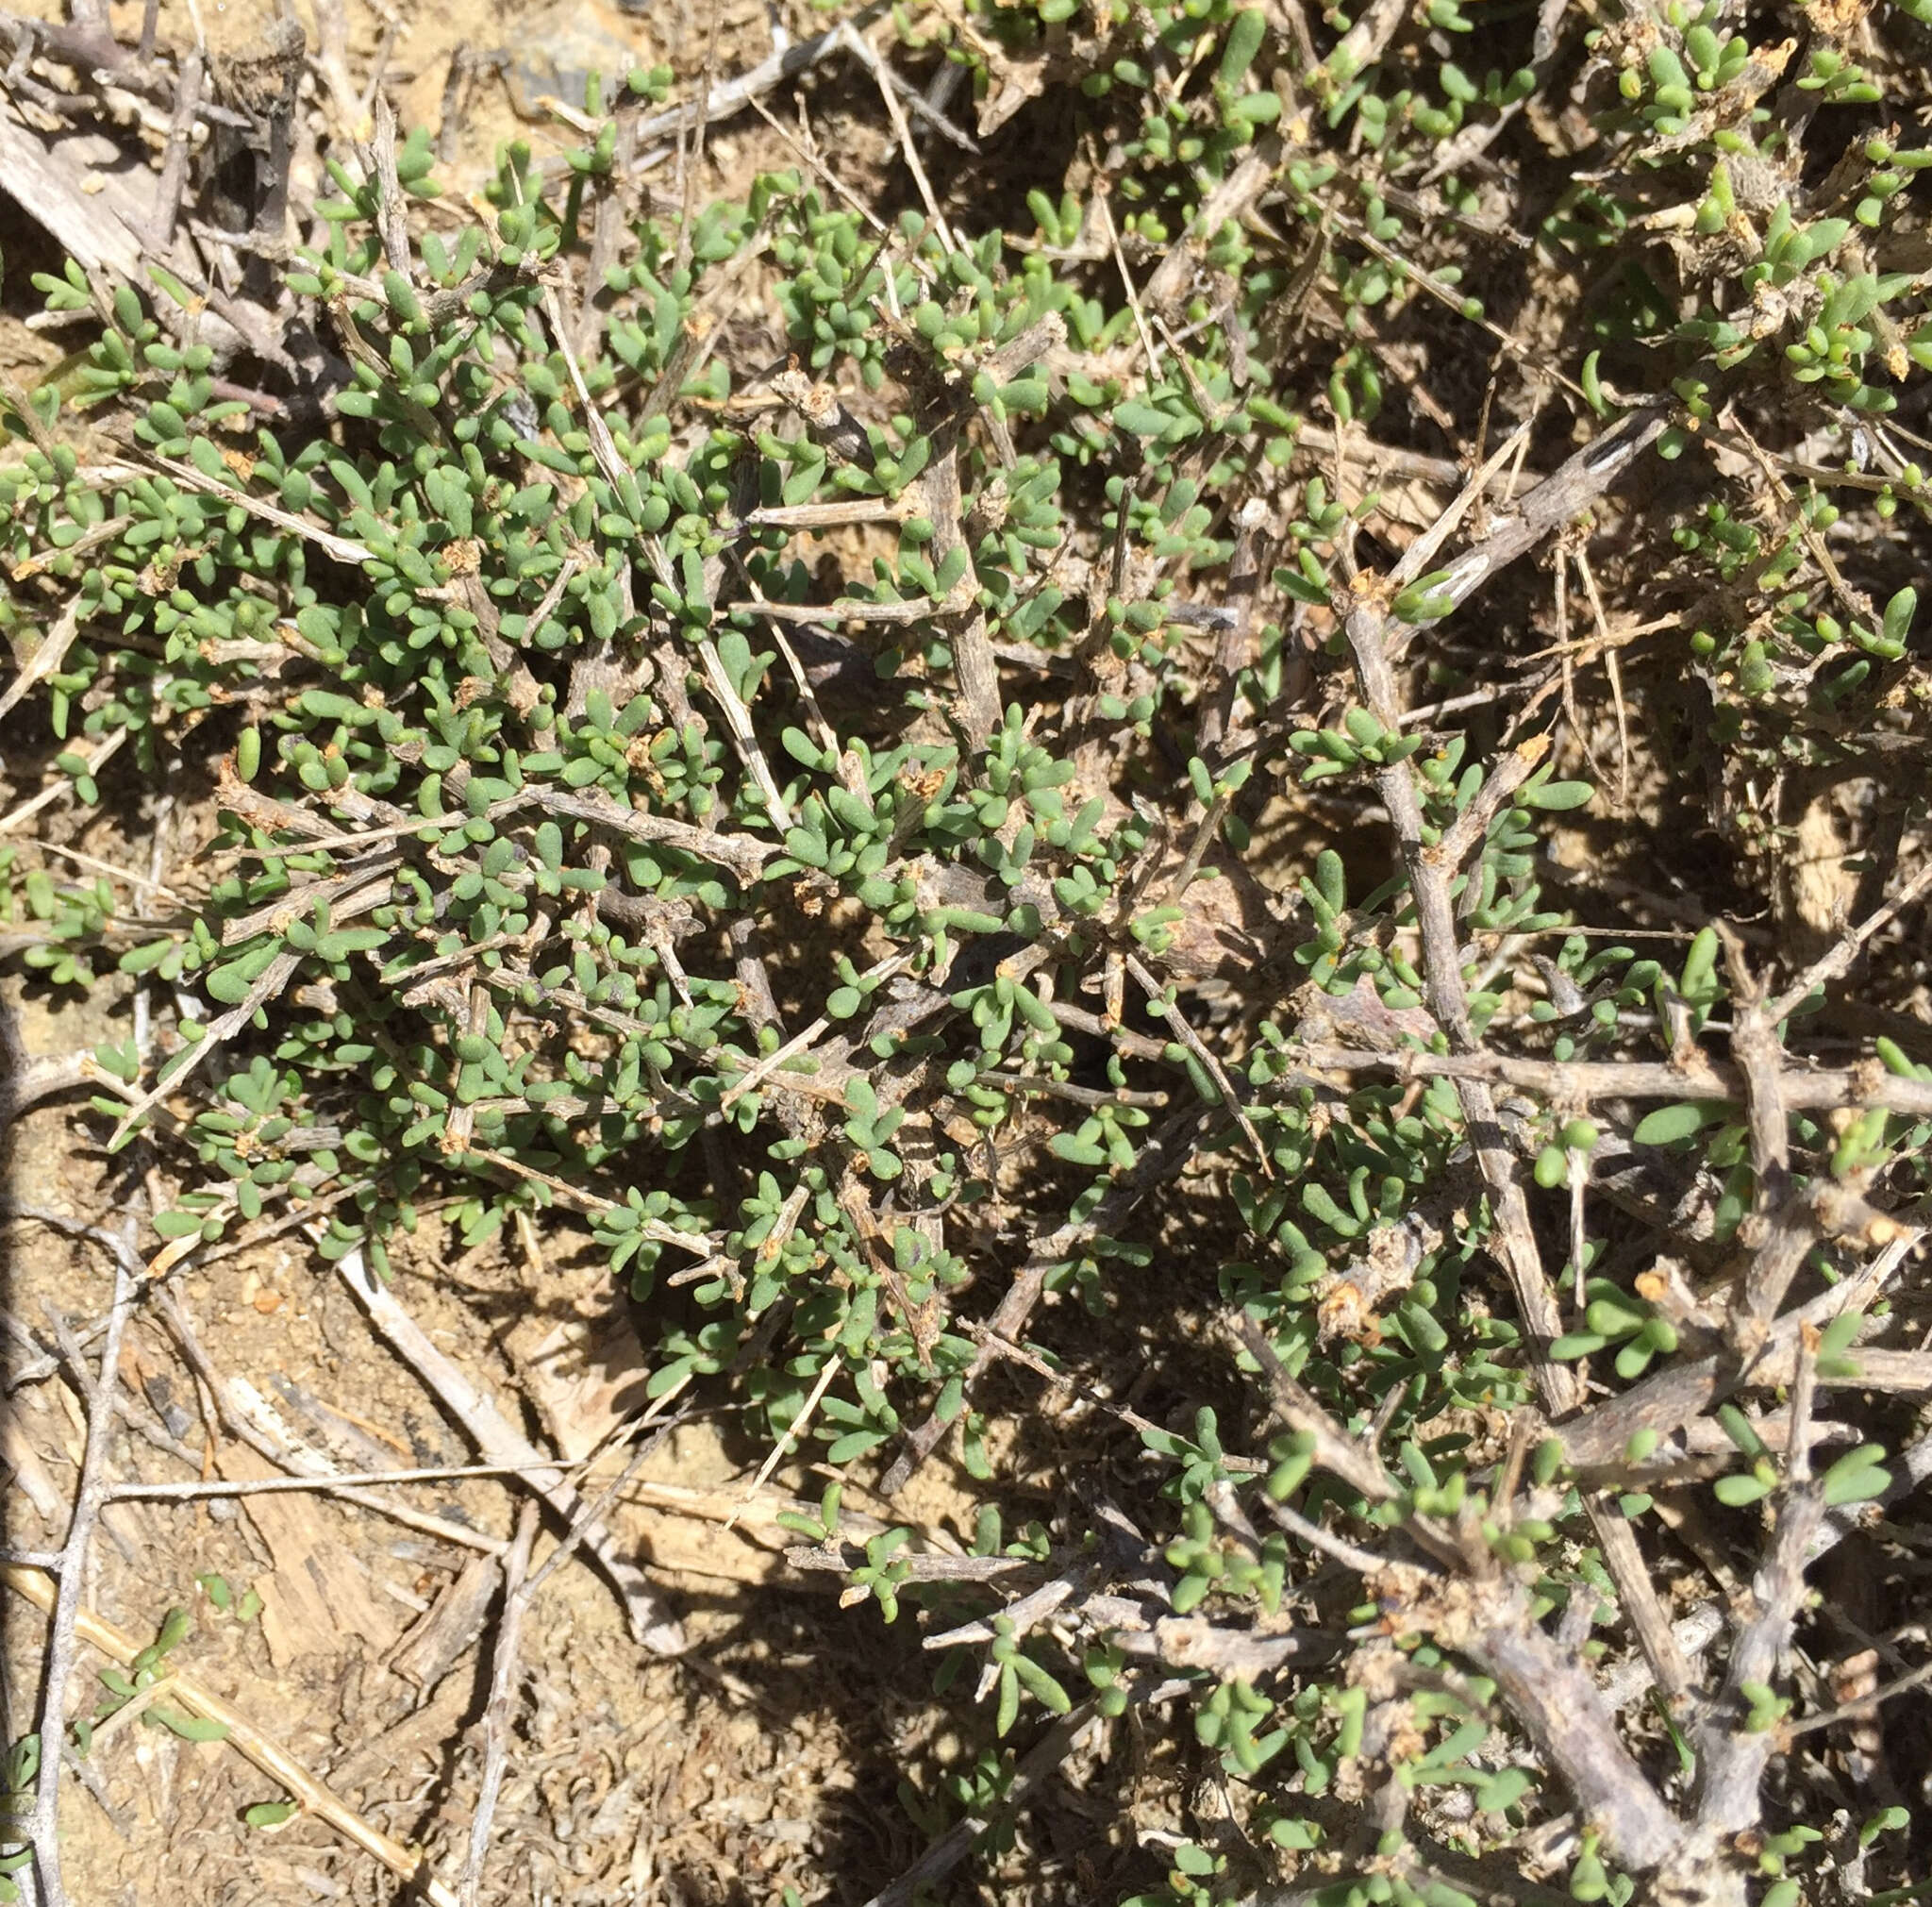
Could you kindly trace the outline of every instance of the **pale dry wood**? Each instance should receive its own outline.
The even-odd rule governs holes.
[[[1681,1827],[1620,1737],[1611,1706],[1577,1655],[1564,1650],[1535,1618],[1526,1591],[1511,1580],[1483,1581],[1479,1573],[1472,1590],[1496,1610],[1475,1617],[1465,1645],[1471,1656],[1497,1681],[1499,1691],[1549,1763],[1559,1771],[1574,1794],[1584,1817],[1600,1830],[1607,1849],[1619,1865],[1641,1870],[1660,1867],[1674,1857],[1683,1839]]]
[[[1575,1652],[1544,1631],[1524,1585],[1502,1568],[1474,1523],[1453,1531],[1411,1513],[1404,1528],[1438,1566],[1397,1561],[1340,1538],[1281,1503],[1266,1505],[1276,1521],[1360,1574],[1398,1626],[1431,1633],[1470,1656],[1496,1680],[1499,1692],[1550,1765],[1566,1782],[1619,1864],[1636,1869],[1656,1868],[1674,1857],[1684,1832],[1618,1734],[1613,1710]],[[1308,1440],[1314,1461],[1373,1501],[1388,1502],[1400,1493],[1371,1449],[1346,1435],[1324,1408],[1287,1373],[1259,1328],[1242,1314],[1234,1319],[1237,1332],[1265,1375],[1284,1419]]]
[[[131,283],[139,279],[142,252],[137,233],[145,222],[145,210],[127,178],[111,176],[120,155],[111,141],[95,132],[75,132],[43,138],[29,130],[5,107],[0,105],[0,171],[10,197],[88,273],[106,271]],[[83,179],[102,180],[98,191],[83,191]]]
[[[580,1512],[583,1500],[559,1465],[544,1465],[541,1455],[509,1425],[493,1400],[428,1338],[391,1292],[374,1276],[359,1250],[352,1250],[336,1262],[337,1276],[368,1314],[378,1332],[450,1412],[491,1461],[519,1467],[523,1480],[569,1522]],[[686,1647],[684,1631],[641,1567],[623,1550],[609,1531],[598,1524],[586,1531],[584,1541],[602,1573],[618,1593],[636,1640],[656,1654],[678,1654]]]
[[[172,249],[187,178],[190,136],[201,105],[206,62],[199,51],[190,51],[181,60],[175,109],[168,131],[152,209],[143,232],[143,248],[151,254],[164,255]]]
[[[1837,943],[1763,1007],[1767,1019],[1774,1023],[1787,1017],[1813,992],[1848,973],[1867,945],[1889,925],[1932,892],[1932,858],[1902,885],[1898,893],[1856,927],[1848,927]]]
[[[504,1576],[503,1566],[495,1556],[475,1556],[437,1597],[430,1609],[408,1631],[389,1658],[389,1667],[427,1693],[437,1687],[479,1638]]]
[[[956,715],[972,752],[983,750],[1001,728],[1004,712],[998,667],[972,571],[969,552],[968,570],[955,596],[963,600],[935,607],[934,616],[951,645],[959,695]],[[919,486],[933,530],[929,557],[936,569],[957,551],[967,551],[961,514],[963,507],[959,478],[959,425],[947,419],[933,428],[933,451]]]
[[[912,176],[932,227],[948,252],[959,249],[935,194],[906,118],[899,87],[895,86],[889,62],[850,22],[841,24],[842,42],[873,75],[886,108],[901,155]]]
[[[1780,1731],[1785,1744],[1800,1736],[1874,1714],[1887,1701],[1932,1681],[1932,1663],[1927,1663],[1874,1689],[1869,1694],[1846,1702],[1832,1710],[1786,1726]]]
[[[227,1428],[280,1473],[251,1484],[208,1485],[205,1482],[165,1491],[165,1495],[272,1493],[285,1488],[323,1492],[376,1512],[390,1520],[451,1544],[497,1555],[504,1547],[500,1540],[462,1523],[425,1513],[383,1494],[381,1478],[359,1483],[354,1471],[341,1469],[294,1433],[254,1387],[239,1377],[222,1380],[190,1333],[180,1339]],[[158,1306],[179,1335],[186,1325],[186,1317],[164,1290]],[[484,1466],[490,1474],[509,1474],[504,1466]],[[313,1224],[313,1213],[303,1213],[302,1223]]]
[[[396,1623],[391,1607],[377,1598],[361,1560],[307,1493],[254,1492],[241,1496],[243,1511],[266,1545],[275,1566],[259,1585],[263,1591],[262,1631],[276,1667],[286,1669],[307,1655],[334,1651],[343,1635],[359,1637],[378,1655],[395,1640]],[[222,1476],[236,1482],[283,1480],[266,1461],[244,1446],[227,1444],[215,1454]]]
[[[1387,1072],[1403,1080],[1444,1078],[1506,1085],[1562,1097],[1580,1106],[1612,1099],[1743,1102],[1748,1089],[1742,1068],[1697,1050],[1686,1062],[1630,1061],[1557,1061],[1483,1050],[1441,1055],[1415,1048],[1386,1050],[1311,1044],[1296,1048],[1296,1057],[1312,1069],[1343,1072]],[[1847,1069],[1790,1064],[1779,1080],[1779,1094],[1788,1109],[1816,1111],[1847,1105],[1885,1109],[1916,1117],[1932,1116],[1932,1083],[1895,1076],[1874,1060]]]
[[[92,1053],[85,1051],[27,1057],[12,1034],[9,1012],[0,1004],[0,1133],[29,1106],[98,1079],[97,1069]]]
[[[765,861],[784,851],[781,845],[750,837],[728,835],[622,806],[608,795],[548,788],[525,790],[490,806],[484,815],[493,823],[541,804],[546,813],[582,821],[633,840],[670,845],[744,875],[756,875]],[[282,828],[301,835],[303,851],[334,853],[444,833],[460,817],[409,818],[374,828],[339,832],[318,814],[284,804],[269,803],[258,820],[243,804],[248,791],[224,780],[222,801],[270,832]],[[235,850],[248,859],[272,858],[287,850],[272,847]],[[340,801],[346,791],[335,791],[330,798]]]
[[[163,1065],[155,1084],[133,1101],[122,1114],[109,1144],[119,1144],[134,1126],[208,1061],[268,1002],[277,997],[301,966],[303,955],[285,951],[277,954],[251,985],[242,1001],[208,1023],[200,1039]]]
[[[13,679],[0,694],[0,717],[8,713],[41,681],[57,672],[78,631],[85,598],[76,591],[60,612],[39,636]],[[121,518],[113,520],[118,528],[126,528],[128,519]],[[22,580],[20,569],[14,570],[14,580]]]
[[[1686,1664],[1705,1653],[1725,1629],[1724,1614],[1714,1601],[1702,1604],[1672,1624],[1673,1646]],[[1613,1710],[1621,1712],[1645,1697],[1657,1684],[1650,1657],[1641,1651],[1610,1669],[1603,1684],[1605,1699]]]
[[[1276,132],[1266,132],[1239,164],[1210,188],[1181,242],[1167,248],[1141,293],[1147,308],[1167,314],[1181,300],[1202,262],[1207,247],[1230,219],[1240,222],[1276,179],[1284,144]]]
[[[1707,1891],[1694,1898],[1724,1903],[1743,1899],[1742,1886],[1708,1885],[1714,1877],[1704,1865],[1715,1852],[1757,1826],[1761,1812],[1763,1777],[1780,1742],[1774,1730],[1751,1730],[1741,1725],[1750,1710],[1747,1685],[1774,1685],[1806,1592],[1805,1557],[1824,1511],[1822,1488],[1806,1482],[1779,1497],[1776,1528],[1750,1588],[1755,1608],[1734,1644],[1721,1696],[1699,1732],[1694,1832],[1686,1839],[1680,1860],[1699,1875]],[[1733,1864],[1719,1854],[1724,1868]]]
[[[1585,1504],[1606,1564],[1617,1587],[1621,1606],[1629,1620],[1655,1683],[1674,1709],[1692,1688],[1691,1671],[1651,1576],[1630,1523],[1616,1507],[1592,1493],[1586,1496]]]
[[[1793,1377],[1800,1332],[1808,1326],[1820,1328],[1841,1312],[1864,1310],[1873,1303],[1920,1243],[1923,1231],[1902,1230],[1874,1257],[1840,1283],[1775,1321],[1761,1350],[1748,1365],[1733,1352],[1678,1359],[1572,1420],[1555,1426],[1553,1433],[1563,1443],[1566,1461],[1580,1470],[1620,1462],[1639,1431],[1651,1431],[1666,1439],[1745,1384],[1782,1385]],[[1855,1368],[1884,1354],[1856,1350],[1847,1355]]]
[[[1162,986],[1135,955],[1127,955],[1124,962],[1125,969],[1181,1046],[1206,1071],[1220,1096],[1222,1104],[1247,1141],[1266,1179],[1274,1177],[1272,1160],[1234,1084],[1217,1055],[1201,1041],[1174,998],[1173,990]]]
[[[239,485],[208,476],[195,465],[148,451],[137,460],[162,473],[185,489],[217,497],[276,528],[306,541],[337,560],[358,566],[375,560],[368,545],[318,527],[307,517],[290,512],[255,495]]]
[[[730,118],[746,106],[840,50],[845,50],[847,33],[870,24],[887,10],[885,0],[870,0],[849,21],[789,46],[741,75],[710,87],[700,100],[665,109],[638,122],[634,136],[639,145],[675,136],[702,123],[710,124]],[[671,155],[667,146],[658,153],[644,153],[638,161],[641,167]]]
[[[894,601],[842,598],[826,605],[784,603],[762,597],[727,607],[751,609],[770,620],[823,627],[836,627],[846,623],[877,624],[891,626],[908,625],[938,616],[941,607],[924,595]]]
[[[1387,1502],[1400,1493],[1372,1448],[1341,1434],[1328,1412],[1289,1371],[1260,1328],[1242,1311],[1230,1318],[1236,1335],[1263,1376],[1278,1414],[1291,1430],[1313,1439],[1313,1460],[1373,1502]]]
[[[484,1720],[484,1767],[458,1891],[464,1907],[478,1907],[491,1831],[508,1764],[511,1713],[522,1670],[521,1639],[526,1602],[522,1593],[539,1525],[539,1506],[526,1501],[520,1511],[516,1533],[504,1565],[504,1599],[491,1663],[491,1689]]]
[[[52,1527],[67,1514],[68,1503],[55,1484],[20,1419],[18,1406],[9,1398],[0,1398],[0,1455],[10,1473],[9,1487],[17,1487],[43,1523]]]
[[[71,788],[72,783],[65,772],[56,772],[39,793],[0,818],[0,836],[11,832],[51,805]],[[88,774],[94,775],[115,755],[127,739],[128,729],[124,726],[115,728],[94,744],[91,754],[86,757]]]

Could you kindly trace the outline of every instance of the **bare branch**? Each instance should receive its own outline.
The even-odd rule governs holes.
[[[508,1762],[510,1715],[521,1670],[521,1631],[526,1602],[520,1593],[528,1569],[540,1517],[537,1504],[527,1501],[521,1508],[515,1535],[505,1561],[503,1603],[491,1662],[491,1689],[484,1720],[484,1766],[458,1891],[464,1907],[477,1907],[491,1831]]]
[[[1391,1051],[1314,1045],[1294,1048],[1296,1057],[1310,1068],[1344,1072],[1388,1072],[1402,1079],[1451,1079],[1504,1084],[1548,1095],[1579,1105],[1621,1098],[1742,1103],[1748,1094],[1742,1068],[1698,1052],[1687,1066],[1669,1062],[1612,1061],[1557,1062],[1488,1051],[1438,1054],[1411,1048]],[[1779,1078],[1778,1092],[1788,1109],[1814,1111],[1846,1105],[1878,1107],[1914,1116],[1932,1116],[1932,1083],[1893,1076],[1875,1062],[1852,1068],[1790,1068]]]

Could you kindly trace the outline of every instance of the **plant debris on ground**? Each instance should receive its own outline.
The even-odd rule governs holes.
[[[687,1595],[626,1521],[650,1451],[702,1421],[741,1454],[721,1493],[771,1544],[745,1610],[834,1582],[867,1675],[922,1722],[864,1750],[896,1766],[895,1828],[865,1848],[810,1824],[770,1893],[801,1900],[1822,1903],[1921,1899],[1932,1854],[1924,1579],[1932,1017],[1932,649],[1919,608],[1932,355],[1932,3],[1767,5],[980,0],[715,20],[693,41],[614,12],[549,54],[447,47],[426,79],[333,0],[209,44],[191,13],[76,0],[59,20],[2,15],[7,259],[0,934],[16,1007],[95,1012],[84,1044],[11,1058],[0,1119],[58,1118],[96,1203],[79,1210],[15,1173],[6,1231],[72,1239],[60,1303],[10,1318],[8,1391],[65,1385],[66,1447],[9,1430],[13,1606],[48,1612],[37,1687],[10,1696],[11,1887],[54,1904],[84,1809],[114,1813],[131,1724],[256,1768],[254,1790],[204,1825],[239,1860],[292,1833],[324,1891],[456,1900],[655,1897],[653,1798],[626,1782],[597,1790],[629,1865],[574,1880],[536,1799],[559,1687],[536,1667],[563,1580],[608,1598],[646,1688],[705,1662]],[[378,1809],[283,1744],[237,1664],[300,1645],[303,1604],[154,1553],[106,1611],[91,1587],[125,1502],[243,1505],[271,1550],[276,1478],[412,1521],[437,1593],[396,1656],[454,1694],[430,1789]],[[308,1442],[194,1333],[184,1281],[273,1245],[305,1304],[340,1305],[441,1431]],[[634,1391],[567,1450],[512,1328],[518,1259],[630,1333]],[[498,1262],[496,1341],[417,1315]],[[767,1881],[710,1872],[669,1898],[750,1899]],[[336,1587],[315,1624],[382,1631]]]

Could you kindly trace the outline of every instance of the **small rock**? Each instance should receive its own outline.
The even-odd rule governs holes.
[[[516,43],[508,47],[505,75],[514,108],[521,116],[535,120],[547,119],[546,97],[581,111],[591,73],[601,75],[603,98],[608,106],[632,69],[654,64],[659,54],[633,17],[644,13],[645,6],[605,5],[599,0],[570,0],[533,18]]]

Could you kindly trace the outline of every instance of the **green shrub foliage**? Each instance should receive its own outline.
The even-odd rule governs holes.
[[[950,1797],[908,1797],[935,1831],[1006,1794],[1012,1743],[1079,1705],[1108,1718],[1163,1681],[1208,1765],[1236,1785],[1242,1833],[1173,1836],[1152,1900],[1208,1902],[1265,1878],[1330,1902],[1635,1899],[1636,1876],[1704,1864],[1709,1900],[1837,1899],[1807,1892],[1860,1841],[1793,1771],[1748,1844],[1696,1841],[1698,1758],[1785,1724],[1774,1660],[1626,1712],[1614,1738],[1671,1845],[1588,1794],[1498,1636],[1536,1637],[1581,1675],[1631,1646],[1612,1531],[1662,1542],[1679,1423],[1570,1434],[1547,1386],[1587,1373],[1591,1413],[1660,1374],[1754,1351],[1725,1310],[1724,1266],[1835,1197],[1803,1251],[1794,1301],[1863,1275],[1926,1192],[1928,1041],[1922,1013],[1810,1056],[1868,1068],[1858,1102],[1791,1104],[1774,1188],[1750,1089],[1565,1091],[1564,1068],[1724,1061],[1767,963],[1788,986],[1831,937],[1728,956],[1710,912],[1772,912],[1803,804],[1772,785],[1880,781],[1857,849],[1866,915],[1924,818],[1924,476],[1887,424],[1932,360],[1907,119],[1923,75],[1921,7],[1879,7],[1865,42],[1834,40],[1826,9],[1584,8],[1504,21],[1441,0],[1353,18],[1205,1],[996,6],[900,17],[896,58],[966,67],[982,125],[1047,108],[1077,125],[1077,153],[1020,178],[1011,223],[869,212],[800,160],[738,202],[626,215],[619,132],[664,75],[639,73],[546,173],[512,146],[484,215],[440,200],[426,140],[395,150],[396,205],[371,168],[329,159],[322,238],[286,275],[321,368],[284,402],[220,358],[184,285],[42,280],[50,307],[97,320],[83,367],[17,404],[0,475],[6,624],[77,808],[161,786],[213,801],[204,892],[163,928],[110,882],[0,848],[22,957],[49,986],[120,969],[155,1002],[152,1043],[100,1053],[116,1144],[147,1130],[183,1183],[162,1238],[212,1245],[300,1223],[385,1268],[431,1198],[465,1245],[556,1210],[589,1227],[641,1301],[655,1391],[692,1379],[835,1467],[942,1447],[978,1480],[977,1555],[1032,1586],[1072,1573],[1062,1616],[1032,1627],[994,1589],[932,1581],[908,1531],[841,1537],[840,1494],[802,1531],[890,1620],[980,1625],[941,1657],[983,1675],[985,1754]],[[1383,594],[1381,647],[1413,707],[1380,706],[1349,636],[1374,577],[1417,533],[1377,446],[1473,424],[1485,378],[1550,469],[1626,413],[1668,413],[1608,538],[1553,524],[1579,676],[1641,625],[1616,728],[1536,675],[1549,594],[1527,560],[1466,609],[1496,489],[1424,567]],[[1042,1516],[983,1380],[1009,1331],[1037,1340],[1029,1394],[1100,1383],[1082,1332],[1160,1361],[1147,1417],[1116,1404],[1145,1557],[1080,1481]],[[1855,1505],[1890,1486],[1874,1436],[1821,1464],[1821,1480],[1759,1433],[1770,1388],[1734,1373],[1699,1514],[1767,1518]],[[1646,801],[1722,843],[1709,908],[1574,871]],[[1430,968],[1412,863],[1391,850],[1394,793],[1448,865],[1460,1031]],[[1506,1179],[1541,1242],[1559,1330],[1538,1334],[1501,1267]],[[1840,1382],[1890,1302],[1882,1283],[1818,1315],[1816,1382]],[[1835,994],[1826,975],[1764,1033],[1776,1068]],[[1454,1062],[1510,1059],[1480,1130]],[[1163,1597],[1171,1633],[1095,1604],[1108,1582]]]

